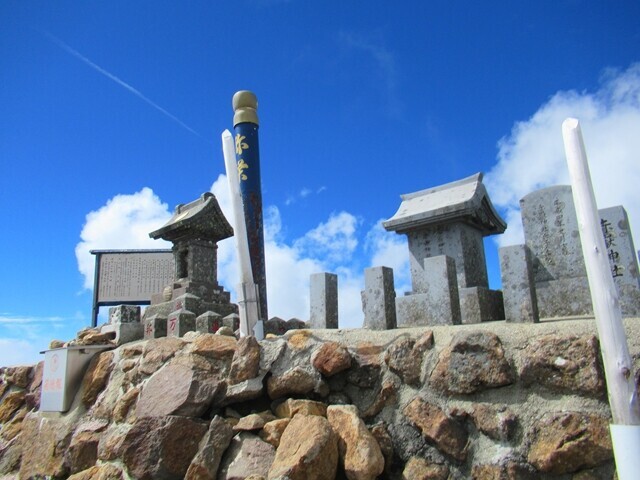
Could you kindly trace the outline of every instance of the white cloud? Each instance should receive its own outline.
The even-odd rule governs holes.
[[[0,338],[0,366],[32,365],[43,359],[39,353],[40,349],[37,343],[17,338]],[[40,348],[47,348],[45,346]]]
[[[162,203],[150,188],[145,187],[137,193],[116,195],[100,208],[87,214],[85,223],[80,234],[81,240],[77,245],[75,251],[79,269],[84,278],[84,288],[92,289],[94,280],[95,258],[89,251],[96,249],[147,249],[170,248],[170,243],[160,240],[154,240],[149,237],[150,232],[160,227],[169,219],[171,215],[166,204]]]
[[[519,200],[528,193],[548,186],[570,183],[563,146],[561,126],[565,118],[574,117],[580,120],[599,209],[622,204],[629,214],[633,235],[638,243],[640,236],[640,197],[636,194],[640,181],[640,70],[640,62],[623,71],[608,69],[602,77],[600,88],[594,92],[561,91],[552,96],[530,119],[515,124],[510,134],[499,141],[498,163],[488,174],[485,181],[490,195],[495,204],[504,214],[509,225],[506,234],[495,238],[502,245],[524,242],[519,209]]]
[[[294,246],[301,251],[312,252],[316,255],[321,255],[326,258],[328,262],[337,262],[348,260],[352,255],[358,244],[358,240],[356,236],[356,230],[359,222],[357,218],[348,212],[332,213],[327,222],[321,223],[315,228],[306,233],[303,237],[295,241]]]
[[[366,248],[370,253],[371,259],[370,264],[371,267],[381,266],[391,267],[394,271],[394,284],[398,295],[404,295],[404,293],[411,290],[411,285],[409,261],[409,253],[406,236],[388,232],[383,227],[381,218],[367,234],[366,239]]]

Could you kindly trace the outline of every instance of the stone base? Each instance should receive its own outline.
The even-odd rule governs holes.
[[[165,292],[152,295],[151,301],[151,305],[155,305],[177,299],[185,294],[194,295],[204,301],[210,303],[221,303],[225,304],[230,302],[230,293],[225,291],[221,286],[211,283],[207,283],[183,280],[175,282],[167,287],[171,293],[170,298],[165,297]]]
[[[162,315],[157,314],[151,316],[144,321],[144,340],[155,338],[166,337],[167,335],[167,317]]]
[[[462,320],[462,324],[470,324],[479,323],[484,321],[501,320],[505,318],[503,299],[502,292],[498,290],[493,290],[483,287],[472,287],[468,288],[463,288],[459,289],[460,305]]]
[[[140,306],[134,305],[119,305],[114,307],[109,308],[109,323],[113,324],[120,323],[140,323],[140,314],[141,310]]]
[[[203,333],[216,333],[223,325],[222,316],[212,311],[208,311],[201,315],[196,318],[196,331]]]
[[[185,294],[169,301],[153,304],[147,307],[143,316],[143,322],[155,315],[160,315],[166,317],[177,310],[184,309],[194,313],[197,317],[208,311],[216,312],[223,317],[234,313],[238,313],[238,305],[227,302],[219,303],[213,303],[207,302],[200,298],[192,294]]]
[[[143,324],[139,322],[131,323],[123,323],[119,322],[114,324],[107,324],[101,328],[101,333],[115,332],[115,337],[114,341],[116,346],[119,346],[134,341],[143,339],[144,335],[144,328]]]
[[[396,298],[396,316],[399,327],[406,327],[436,325],[455,325],[461,323],[460,309],[456,308],[452,309],[450,304],[448,308],[439,308],[435,310],[430,301],[430,296],[427,294],[410,294],[405,296]]]
[[[188,331],[195,331],[196,327],[196,317],[194,313],[186,310],[180,310],[174,312],[167,317],[167,336],[183,337]]]
[[[539,314],[540,318],[550,318],[580,316],[593,316],[593,308],[587,278],[585,277],[576,277],[542,282],[537,281],[535,285]]]

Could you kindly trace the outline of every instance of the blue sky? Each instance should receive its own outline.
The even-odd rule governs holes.
[[[366,2],[260,0],[231,2],[7,1],[0,3],[0,205],[3,221],[0,286],[0,364],[33,362],[51,338],[70,339],[91,320],[91,248],[161,248],[146,236],[165,221],[174,207],[212,189],[224,206],[228,203],[219,133],[232,126],[231,96],[239,89],[252,89],[259,98],[261,158],[266,221],[270,313],[284,318],[308,316],[308,274],[325,270],[340,273],[341,326],[360,326],[359,300],[363,268],[384,264],[395,268],[396,285],[401,292],[409,284],[405,238],[380,230],[379,222],[394,215],[402,194],[434,186],[483,171],[490,196],[511,227],[499,242],[519,243],[517,200],[534,189],[568,181],[562,148],[561,121],[568,115],[581,119],[600,206],[626,205],[634,230],[640,222],[640,205],[636,191],[640,178],[640,3],[631,1]],[[231,291],[238,280],[231,242],[220,246],[220,281]],[[500,286],[495,239],[486,240],[491,286]]]

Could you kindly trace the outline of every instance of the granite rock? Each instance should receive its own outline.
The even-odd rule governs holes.
[[[272,445],[262,440],[257,436],[251,433],[246,432],[242,432],[232,439],[230,444],[223,457],[219,469],[217,480],[242,480],[252,475],[259,475],[265,478],[276,454],[275,449]]]
[[[215,416],[211,422],[207,431],[201,440],[196,454],[190,464],[185,476],[185,480],[215,480],[223,454],[230,444],[233,436],[233,432],[230,426],[222,417]]]

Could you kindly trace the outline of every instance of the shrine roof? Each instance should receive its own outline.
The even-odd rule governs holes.
[[[407,194],[401,195],[402,202],[398,210],[393,217],[383,222],[384,228],[389,231],[395,231],[399,233],[405,233],[434,225],[458,222],[468,223],[482,231],[483,235],[490,235],[504,232],[507,225],[494,208],[482,180],[484,174],[478,173],[469,177],[443,185]]]
[[[216,198],[212,193],[207,192],[201,195],[198,199],[187,204],[182,204],[177,206],[171,219],[161,228],[150,233],[150,237],[156,239],[160,238],[174,242],[180,240],[197,239],[219,241],[233,236],[233,229],[228,222],[220,208]]]

